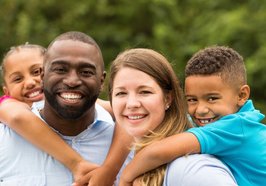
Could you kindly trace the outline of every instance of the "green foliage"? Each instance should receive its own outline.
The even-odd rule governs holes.
[[[50,0],[44,0],[40,1],[32,0],[0,0],[0,32],[1,38],[0,47],[0,51],[2,55],[7,51],[10,46],[27,42],[40,44],[46,47],[54,37],[65,31],[76,30],[87,33],[93,37],[99,44],[102,49],[107,68],[118,53],[128,48],[137,47],[145,47],[152,48],[164,54],[172,63],[178,76],[182,79],[185,64],[188,59],[198,50],[207,46],[214,45],[226,45],[234,48],[244,57],[247,67],[249,83],[252,89],[252,98],[257,106],[266,114],[266,108],[265,104],[266,96],[266,75],[264,71],[266,67],[264,60],[266,56],[266,2],[258,0],[241,1],[239,0],[232,1],[228,0],[219,1],[201,0],[133,0],[81,0],[77,1],[71,0],[60,1]],[[106,97],[105,91],[101,97]]]

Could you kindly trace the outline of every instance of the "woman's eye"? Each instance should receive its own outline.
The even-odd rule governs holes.
[[[151,94],[153,92],[146,90],[142,90],[144,91],[140,91],[140,94]]]
[[[115,93],[115,96],[119,96],[126,95],[126,92],[119,92]]]

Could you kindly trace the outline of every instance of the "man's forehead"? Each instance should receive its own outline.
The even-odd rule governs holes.
[[[50,62],[54,60],[58,59],[62,60],[69,57],[73,58],[81,58],[85,59],[85,58],[90,61],[93,61],[100,64],[100,65],[103,69],[103,60],[101,54],[101,53],[97,47],[98,46],[96,46],[92,44],[76,40],[58,40],[53,43],[48,49],[46,58],[45,62]]]

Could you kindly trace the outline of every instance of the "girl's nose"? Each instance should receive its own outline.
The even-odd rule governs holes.
[[[25,86],[27,89],[31,89],[35,87],[37,83],[37,82],[34,77],[27,77],[25,81]]]

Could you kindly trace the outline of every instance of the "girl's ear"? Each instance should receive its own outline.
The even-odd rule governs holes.
[[[244,85],[240,88],[238,98],[238,104],[239,106],[243,106],[248,99],[249,99],[250,93],[250,87],[248,85]]]
[[[8,88],[5,86],[3,86],[3,91],[5,95],[9,96],[10,95],[9,92]]]

